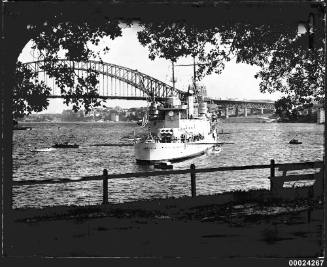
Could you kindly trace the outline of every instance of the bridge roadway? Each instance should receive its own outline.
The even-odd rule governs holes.
[[[103,99],[148,100],[160,101],[173,94],[182,99],[189,93],[173,87],[161,81],[146,74],[142,73],[135,69],[132,69],[114,64],[97,61],[77,62],[61,59],[56,63],[60,66],[73,69],[76,77],[87,75],[91,70],[98,74],[98,90],[99,94],[98,98]],[[247,116],[247,109],[259,109],[263,115],[263,110],[275,110],[274,102],[237,100],[222,100],[206,97],[205,100],[212,104],[216,104],[218,109],[224,109],[227,117],[230,109],[234,109],[236,114],[240,108],[244,110],[244,115]],[[51,94],[48,98],[62,98],[60,90],[56,85],[55,79],[49,76],[46,71],[46,65],[44,61],[35,61],[24,64],[33,71],[38,73],[40,81],[42,80],[52,88]],[[66,89],[72,90],[70,87]]]
[[[205,99],[209,104],[213,104],[217,105],[216,108],[212,108],[218,112],[223,111],[223,114],[228,118],[232,111],[232,113],[237,116],[240,114],[240,109],[242,109],[242,112],[245,117],[248,115],[248,109],[252,113],[256,110],[260,110],[260,114],[264,114],[264,110],[273,111],[275,110],[274,103],[272,102],[255,101],[237,100],[219,100],[206,97]],[[100,96],[97,98],[104,99],[111,99],[132,100],[142,100],[147,101],[149,97],[133,96]],[[62,98],[62,96],[58,95],[52,95],[47,98]],[[157,102],[161,102],[166,98],[156,98]]]
[[[237,100],[226,100],[218,99],[207,97],[205,97],[205,101],[211,104],[215,104],[219,106],[220,107],[225,107],[232,108],[236,107],[243,108],[247,107],[248,108],[255,108],[274,109],[274,102],[257,101]],[[110,99],[131,100],[143,100],[145,101],[149,99],[149,97],[143,96],[101,96],[101,95],[96,98],[103,99]],[[51,95],[47,97],[50,98],[64,98],[60,95]],[[155,97],[156,101],[161,102],[165,100],[166,98],[159,97]]]

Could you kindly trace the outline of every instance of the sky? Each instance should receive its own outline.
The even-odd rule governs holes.
[[[133,24],[132,27],[123,27],[122,36],[112,40],[108,37],[103,38],[100,42],[98,46],[91,46],[95,50],[101,50],[106,44],[110,49],[107,54],[100,54],[104,62],[115,64],[134,69],[158,79],[168,84],[172,84],[171,79],[172,71],[171,62],[162,58],[151,60],[148,57],[148,50],[139,43],[137,39],[137,32],[140,28],[137,24]],[[254,75],[259,71],[258,67],[232,61],[226,63],[225,68],[221,74],[211,74],[203,79],[200,84],[206,86],[208,96],[223,99],[231,98],[236,99],[259,100],[277,100],[281,95],[277,93],[273,94],[268,93],[264,94],[260,92],[259,87],[260,80],[254,78]],[[188,85],[192,83],[193,67],[191,66],[181,67],[175,66],[176,88],[186,91]],[[120,106],[124,108],[147,106],[146,102],[142,101],[122,100],[107,100],[106,105],[111,107]],[[42,113],[60,113],[65,109],[70,108],[63,104],[63,99],[51,99],[49,107]],[[30,41],[24,48],[18,59],[22,62],[28,62],[36,60],[32,53]],[[177,64],[192,64],[192,57],[178,59]]]

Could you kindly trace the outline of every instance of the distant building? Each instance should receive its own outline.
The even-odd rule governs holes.
[[[75,112],[72,110],[63,110],[62,115],[62,120],[65,121],[76,121],[83,120],[85,116],[85,112],[82,110],[78,110],[80,111]]]
[[[325,109],[323,107],[319,107],[321,108],[318,108],[317,113],[317,123],[319,123],[320,124],[325,123]]]
[[[116,113],[111,113],[110,117],[111,119],[111,121],[118,122],[119,120],[119,115]]]

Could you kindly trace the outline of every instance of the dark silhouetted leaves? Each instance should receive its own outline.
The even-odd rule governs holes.
[[[162,57],[175,62],[179,57],[192,56],[197,58],[197,79],[199,80],[205,76],[214,73],[220,74],[225,67],[225,63],[235,57],[237,63],[245,63],[262,67],[254,77],[260,79],[260,91],[269,93],[280,92],[290,95],[295,104],[303,104],[315,101],[322,102],[324,97],[323,84],[324,74],[323,70],[324,62],[322,35],[316,30],[314,49],[309,49],[308,42],[308,34],[298,35],[296,24],[272,24],[262,25],[233,23],[228,23],[209,28],[200,28],[182,23],[168,24],[143,24],[143,29],[137,34],[141,44],[148,47],[150,58]]]
[[[13,114],[14,118],[20,118],[30,114],[33,112],[39,112],[47,108],[48,104],[49,104],[47,98],[49,96],[51,89],[45,85],[43,81],[40,82],[37,77],[38,75],[30,70],[20,63],[17,63],[16,74],[16,84],[13,91]]]
[[[84,107],[87,113],[94,107],[101,106],[101,101],[98,97],[97,86],[98,82],[97,78],[98,72],[90,67],[84,75],[78,76],[73,64],[65,64],[58,55],[63,54],[65,59],[77,62],[86,62],[92,58],[99,58],[99,53],[96,53],[89,48],[89,44],[98,45],[102,38],[108,36],[112,39],[122,35],[118,20],[109,20],[103,17],[99,17],[91,21],[86,22],[76,21],[58,22],[60,18],[49,18],[49,20],[41,25],[29,25],[29,33],[31,34],[34,44],[32,48],[39,52],[39,56],[38,60],[43,60],[45,64],[40,68],[51,78],[55,78],[55,83],[60,89],[65,104],[72,104],[75,111]],[[37,112],[45,109],[48,105],[47,95],[48,97],[50,90],[44,83],[37,83],[33,77],[37,77],[37,73],[22,67],[22,64],[18,62],[17,75],[17,82],[14,109],[14,116],[20,116],[30,114],[32,111]],[[102,52],[110,51],[107,45]]]

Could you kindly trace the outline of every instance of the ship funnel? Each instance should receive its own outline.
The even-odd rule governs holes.
[[[188,113],[189,115],[193,115],[194,113],[194,97],[193,95],[189,95],[187,99],[188,109]]]
[[[205,102],[201,102],[199,105],[199,113],[200,115],[204,115],[207,114],[207,103]]]
[[[167,100],[167,104],[172,107],[174,106],[178,106],[181,105],[181,102],[179,98],[174,96],[170,96],[172,97],[168,97]]]
[[[150,117],[154,117],[158,116],[158,112],[159,114],[156,103],[152,102],[149,108],[149,115]]]

